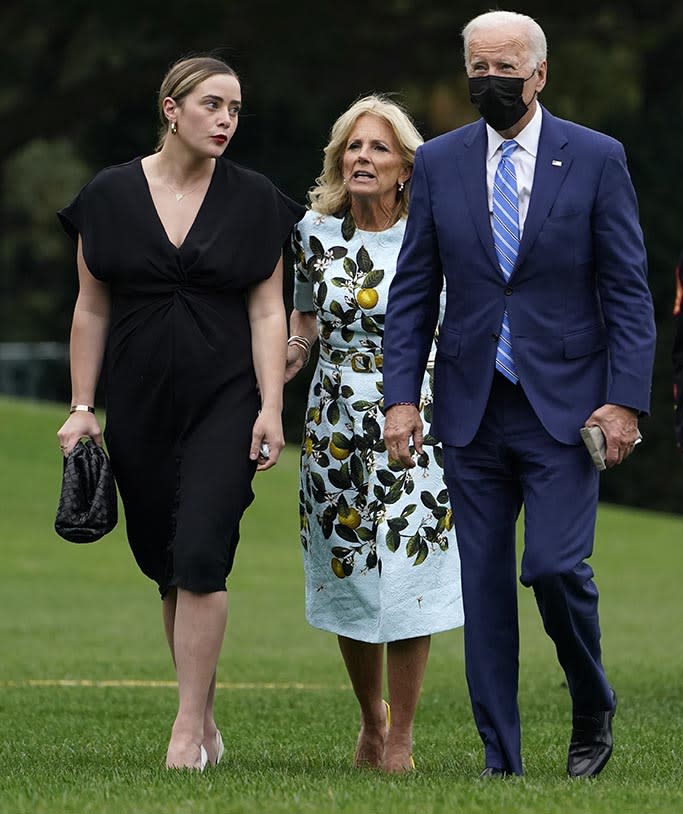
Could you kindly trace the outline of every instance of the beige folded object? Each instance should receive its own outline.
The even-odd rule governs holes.
[[[605,457],[606,455],[606,439],[600,427],[596,425],[588,427],[581,427],[580,434],[585,445],[590,454],[594,464],[597,470],[602,471],[606,469]],[[642,440],[642,436],[639,430],[634,446],[637,446]]]

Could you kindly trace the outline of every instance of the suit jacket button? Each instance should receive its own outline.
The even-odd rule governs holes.
[[[499,338],[499,335],[495,333],[492,333],[491,337],[494,342],[497,342]]]
[[[513,292],[513,289],[509,287],[507,287],[506,289],[505,287],[504,293],[506,296],[510,296]]]

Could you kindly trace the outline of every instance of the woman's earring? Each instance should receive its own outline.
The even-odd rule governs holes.
[[[171,134],[176,135],[177,133],[177,122],[173,121],[170,126],[170,130]]]
[[[404,182],[399,182],[398,185],[398,192],[401,193],[402,193],[405,185]]]

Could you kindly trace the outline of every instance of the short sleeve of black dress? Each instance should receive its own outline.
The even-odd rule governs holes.
[[[140,159],[101,171],[58,216],[72,238],[81,237],[85,262],[91,274],[108,285],[112,305],[105,360],[106,425],[105,437],[124,506],[129,543],[142,571],[158,583],[162,595],[173,586],[201,593],[223,590],[233,562],[242,514],[253,498],[251,485],[255,464],[248,459],[251,431],[259,407],[246,298],[250,288],[271,276],[293,226],[306,212],[263,176],[223,159],[218,160],[203,202],[181,247],[170,242],[154,206]]]

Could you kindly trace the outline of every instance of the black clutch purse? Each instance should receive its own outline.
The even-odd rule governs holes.
[[[78,543],[94,542],[109,532],[115,527],[118,517],[116,486],[110,462],[103,448],[99,446],[89,439],[81,439],[64,461],[62,485],[55,521],[55,530],[59,536],[71,542]]]

